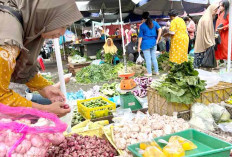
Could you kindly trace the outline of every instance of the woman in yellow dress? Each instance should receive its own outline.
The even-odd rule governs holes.
[[[171,46],[169,54],[169,60],[174,63],[180,64],[184,62],[188,61],[188,51],[189,39],[186,25],[183,19],[177,16],[178,15],[177,11],[172,9],[173,10],[170,10],[168,14],[170,17],[171,21],[169,33],[171,36]]]
[[[12,0],[10,1],[0,0],[0,19],[1,23],[0,28],[0,103],[14,107],[30,107],[53,113],[59,116],[63,116],[68,113],[70,109],[65,108],[65,97],[59,89],[53,86],[44,78],[38,73],[37,64],[37,58],[45,39],[58,38],[65,33],[66,27],[77,21],[82,17],[81,14],[77,8],[74,0],[19,0]],[[27,85],[31,91],[37,91],[44,97],[49,99],[52,103],[49,105],[41,105],[30,101],[9,89],[9,85],[11,81],[13,82]]]

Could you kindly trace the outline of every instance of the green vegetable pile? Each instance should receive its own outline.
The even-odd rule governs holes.
[[[169,71],[172,67],[174,64],[175,63],[170,62],[169,59],[169,54],[170,53],[166,52],[162,54],[158,57],[157,61],[158,61],[159,70],[164,71]],[[193,65],[194,59],[195,58],[189,55],[188,56],[188,61],[192,63]]]
[[[88,84],[92,83],[96,83],[108,81],[113,80],[118,78],[118,74],[114,71],[114,67],[112,65],[108,64],[103,64],[99,65],[92,65],[82,68],[82,70],[76,73],[76,79],[77,83]]]
[[[157,61],[158,61],[159,70],[168,71],[170,70],[171,66],[171,62],[169,60],[169,54],[170,53],[166,52],[162,54],[158,57]]]
[[[109,84],[103,84],[103,85],[100,90],[101,93],[109,97],[112,97],[120,95],[120,94],[116,89],[118,83],[116,81],[115,83]]]
[[[71,124],[72,127],[84,121],[85,119],[82,115],[78,113],[77,108],[78,107],[76,107],[73,112],[73,116]]]
[[[161,96],[165,98],[168,102],[181,103],[188,104],[192,104],[199,98],[201,94],[205,89],[206,84],[205,81],[200,80],[198,76],[198,71],[194,70],[194,68],[192,62],[185,62],[181,64],[176,64],[171,68],[170,72],[164,80],[157,84],[157,82],[153,82],[151,86],[151,87],[156,89]]]
[[[93,108],[98,107],[107,106],[108,104],[109,103],[105,101],[101,98],[99,98],[97,99],[85,102],[82,103],[82,105],[89,108]]]

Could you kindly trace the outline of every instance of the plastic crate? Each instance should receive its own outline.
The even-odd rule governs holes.
[[[101,96],[100,97],[92,98],[84,100],[81,100],[77,101],[78,111],[84,118],[88,119],[92,119],[104,117],[110,115],[111,112],[116,110],[116,104]],[[100,107],[90,108],[86,107],[81,103],[86,102],[93,100],[99,99],[100,98],[104,101],[108,103],[108,105]]]
[[[121,107],[124,109],[130,108],[132,111],[141,109],[142,107],[142,106],[138,100],[137,99],[132,93],[128,92],[128,93],[120,95]]]
[[[154,139],[158,144],[158,140],[161,139],[168,141],[171,136],[180,136],[193,142],[199,148],[190,151],[186,151],[185,154],[186,154],[185,157],[229,157],[230,155],[230,151],[232,148],[232,144],[225,142],[217,138],[210,136],[206,134],[193,129],[189,129],[184,131],[168,135],[163,137],[156,138]],[[128,148],[133,154],[136,157],[142,157],[142,155],[138,153],[139,144],[133,144],[135,145],[130,145]],[[160,144],[161,148],[162,148],[165,146],[162,144]]]

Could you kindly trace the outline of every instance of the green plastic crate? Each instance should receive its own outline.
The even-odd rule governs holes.
[[[142,107],[140,103],[134,95],[130,92],[128,92],[128,93],[120,95],[121,107],[124,109],[130,108],[132,111],[142,109]]]
[[[232,144],[225,142],[216,138],[203,133],[193,129],[189,129],[184,131],[168,135],[163,137],[156,138],[154,139],[162,148],[166,145],[158,143],[158,140],[161,139],[168,141],[171,136],[176,136],[174,135],[180,136],[193,142],[199,148],[189,151],[185,151],[185,157],[230,157],[230,151],[232,148]],[[130,150],[135,157],[142,157],[142,155],[138,153],[139,146],[139,142],[138,144],[136,144],[128,146],[128,150]]]

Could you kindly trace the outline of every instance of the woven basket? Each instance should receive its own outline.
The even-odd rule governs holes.
[[[157,113],[161,115],[165,115],[172,116],[174,112],[177,112],[181,114],[182,116],[184,112],[185,117],[182,119],[188,119],[188,115],[190,119],[190,113],[188,114],[188,112],[191,108],[191,104],[187,105],[185,104],[173,103],[167,102],[165,98],[161,97],[156,90],[149,88],[148,91],[148,108],[149,114],[153,115],[151,114]],[[196,102],[202,103],[207,105],[211,103],[220,103],[228,99],[232,93],[232,84],[230,83],[220,82],[219,84],[213,87],[208,89],[204,92],[202,92],[201,96]],[[228,106],[227,109],[231,114],[232,112],[232,107]]]

